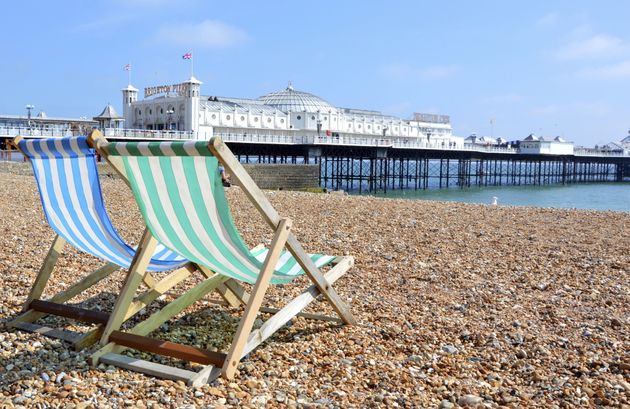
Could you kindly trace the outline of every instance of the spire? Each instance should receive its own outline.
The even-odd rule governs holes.
[[[292,85],[292,81],[290,80],[288,81],[288,85],[286,89],[286,90],[291,91],[295,90],[294,89]]]

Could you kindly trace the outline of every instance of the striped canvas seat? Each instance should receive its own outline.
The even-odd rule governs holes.
[[[241,238],[234,224],[221,182],[217,159],[212,155],[207,142],[126,142],[110,143],[104,148],[108,159],[124,170],[146,223],[154,237],[162,244],[193,262],[207,267],[220,274],[251,284],[255,283],[264,261],[267,249],[252,253]],[[304,272],[290,252],[284,251],[281,255],[271,279],[272,284],[286,283]],[[336,257],[319,254],[308,255],[318,268],[331,263]]]
[[[77,248],[84,252],[126,268],[130,266],[136,251],[121,238],[114,228],[105,210],[96,166],[95,151],[87,145],[87,137],[76,137],[20,140],[17,145],[31,161],[47,221],[56,233]],[[187,260],[166,247],[159,245],[146,269],[150,271],[162,271],[176,268],[184,264]]]

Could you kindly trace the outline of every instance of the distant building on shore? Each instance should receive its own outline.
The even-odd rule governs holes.
[[[347,137],[394,139],[401,143],[422,141],[447,147],[463,146],[463,138],[453,136],[449,116],[417,113],[410,119],[403,119],[373,110],[336,107],[316,95],[297,90],[290,84],[283,90],[272,92],[255,99],[201,95],[201,81],[193,77],[179,84],[148,87],[144,89],[144,99],[138,100],[138,89],[130,85],[123,89],[123,115],[126,129],[163,130],[194,132],[199,139],[208,139],[213,136],[232,135],[248,136],[263,135],[322,137],[326,138]]]

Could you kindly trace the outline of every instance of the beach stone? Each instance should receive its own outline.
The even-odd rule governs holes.
[[[450,354],[454,354],[458,352],[458,350],[455,346],[451,345],[446,345],[442,346],[442,351],[443,351]]]
[[[477,405],[483,401],[481,397],[470,394],[468,394],[461,397],[457,400],[458,405],[466,407],[467,406],[469,406],[473,407]]]
[[[456,407],[506,407],[623,407],[628,405],[627,376],[627,277],[630,213],[506,207],[387,198],[321,195],[287,191],[266,193],[279,213],[294,220],[294,232],[307,252],[354,256],[355,266],[333,285],[361,325],[347,326],[297,318],[249,354],[241,364],[233,382],[220,378],[197,389],[107,365],[89,367],[90,350],[74,352],[63,342],[0,326],[0,358],[1,362],[0,407],[76,407],[86,402],[97,408],[271,407],[358,408],[370,407],[405,408]],[[0,315],[3,321],[19,312],[54,235],[41,211],[37,189],[32,179],[0,173],[0,243],[6,251],[0,259],[0,294],[3,300]],[[156,332],[159,338],[225,353],[238,324],[239,311],[209,302],[216,294],[191,306]],[[121,180],[101,180],[110,215],[132,246],[139,242],[144,226],[130,191]],[[271,235],[266,225],[251,222],[260,216],[237,186],[226,191],[234,219],[247,245],[253,247]],[[46,290],[54,295],[101,264],[67,247]],[[83,307],[111,311],[124,274],[122,270],[75,299]],[[305,275],[286,285],[268,287],[264,304],[278,309],[309,285]],[[306,311],[335,316],[333,309],[320,297]],[[170,358],[158,358],[129,349],[128,356],[172,365]],[[125,326],[129,328],[161,308],[160,302],[146,307],[146,317],[133,317]],[[198,370],[198,365],[175,362],[181,369]],[[198,281],[192,277],[178,287],[191,288]],[[71,323],[67,329],[83,331],[83,324]],[[466,395],[477,397],[469,402],[463,400]],[[28,400],[12,403],[19,395]],[[535,287],[545,283],[544,292]]]
[[[452,409],[455,405],[455,404],[447,400],[442,400],[439,405],[438,408],[441,409]]]

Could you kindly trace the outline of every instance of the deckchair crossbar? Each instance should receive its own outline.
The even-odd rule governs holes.
[[[42,312],[53,315],[60,316],[87,323],[96,324],[106,324],[109,318],[109,314],[103,312],[90,310],[68,305],[55,303],[42,300],[34,300],[30,302],[29,308],[39,312]]]
[[[108,340],[119,345],[142,351],[198,363],[205,365],[209,365],[222,366],[225,360],[226,355],[224,353],[216,352],[190,346],[152,338],[149,337],[136,335],[119,331],[113,331]]]

